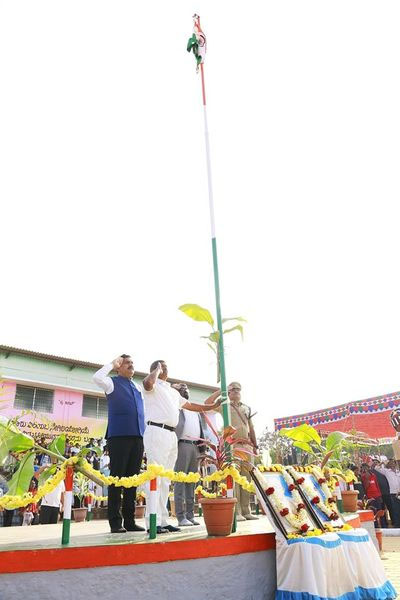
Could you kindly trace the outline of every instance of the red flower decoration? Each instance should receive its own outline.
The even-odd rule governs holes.
[[[289,491],[293,491],[295,489],[295,485],[294,484],[290,484],[288,487]]]
[[[270,487],[265,490],[267,495],[270,495],[274,493],[275,491],[276,490],[272,487]]]
[[[300,485],[304,483],[305,480],[304,477],[300,477],[302,478],[297,479],[297,483]]]
[[[301,529],[302,532],[306,532],[309,528],[310,527],[306,524],[303,524],[300,529]]]
[[[329,498],[328,499],[328,503],[334,503],[335,501],[336,500],[332,497],[331,497]]]
[[[285,516],[289,514],[289,509],[287,508],[285,508],[280,511],[280,515],[284,517]]]
[[[305,508],[305,505],[303,503],[299,503],[297,507],[298,511],[300,511],[300,510]]]
[[[313,505],[314,504],[318,504],[320,502],[320,498],[318,496],[314,496],[316,497],[313,497],[311,501]]]
[[[338,514],[335,512],[333,512],[329,515],[329,519],[332,520],[336,520],[338,518]]]
[[[326,479],[324,478],[320,478],[318,481],[318,482],[320,485],[326,482]]]

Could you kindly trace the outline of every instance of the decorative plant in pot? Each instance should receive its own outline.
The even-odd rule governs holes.
[[[356,449],[363,446],[362,440],[356,440],[350,434],[338,431],[332,432],[323,440],[317,430],[313,427],[307,424],[303,424],[294,428],[280,430],[279,434],[287,438],[291,439],[294,447],[302,450],[305,454],[305,459],[310,458],[310,462],[319,465],[322,470],[323,468],[328,479],[332,477],[341,481],[347,489],[341,491],[342,499],[338,504],[343,512],[355,512],[357,509],[357,500],[358,492],[351,488],[351,482],[355,480],[354,473],[347,468],[349,462],[349,458]]]
[[[229,497],[225,496],[225,490],[226,486],[222,485],[218,486],[216,480],[213,484],[211,493],[204,491],[201,486],[196,488],[196,492],[204,495],[199,501],[201,506],[208,534],[215,536],[225,536],[231,534],[234,516],[234,512],[237,499],[233,497]],[[240,468],[240,464],[249,464],[247,459],[254,454],[240,445],[247,440],[233,439],[233,435],[237,429],[230,426],[225,428],[220,435],[216,430],[208,417],[204,413],[204,417],[215,437],[215,444],[207,440],[203,440],[204,445],[208,446],[213,454],[202,454],[199,459],[203,465],[211,464],[215,466],[217,471],[222,471],[231,466],[235,466]]]
[[[143,518],[145,514],[145,500],[146,496],[144,491],[140,490],[141,491],[137,491],[136,497],[135,508],[135,518]]]
[[[89,491],[89,481],[84,475],[80,473],[76,473],[74,476],[74,496],[77,496],[79,500],[79,508],[72,508],[73,517],[76,522],[82,522],[86,520],[87,514],[87,508],[83,504],[84,499],[88,495]]]

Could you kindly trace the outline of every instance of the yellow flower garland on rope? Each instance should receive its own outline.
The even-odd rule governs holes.
[[[95,501],[104,502],[108,500],[108,497],[106,496],[97,496],[94,494],[90,492],[87,495]]]
[[[67,467],[76,463],[79,459],[76,457],[72,457],[64,462],[60,467],[60,469],[41,486],[40,486],[35,494],[28,492],[21,496],[13,495],[5,495],[0,498],[0,508],[10,510],[24,507],[32,503],[36,503],[40,501],[42,497],[51,492],[56,488],[59,483],[65,479],[66,471]]]
[[[212,493],[208,492],[200,485],[195,488],[195,494],[201,494],[203,497],[211,499],[217,498],[217,493]]]
[[[198,483],[201,478],[200,474],[192,472],[187,474],[183,472],[175,472],[172,470],[166,470],[163,466],[155,464],[148,465],[147,470],[140,474],[128,477],[122,477],[106,476],[93,468],[87,461],[83,461],[83,466],[85,470],[101,480],[106,486],[113,485],[120,487],[128,488],[137,487],[157,477],[164,477],[174,482],[191,483]],[[65,477],[67,467],[76,464],[80,459],[77,457],[73,457],[64,461],[60,466],[59,470],[42,485],[38,489],[34,496],[28,492],[20,496],[5,495],[0,498],[0,508],[9,509],[21,508],[26,506],[33,502],[38,502],[47,494],[53,491],[57,486]],[[230,465],[205,477],[204,482],[216,481],[220,482],[230,475],[237,484],[250,493],[254,493],[255,489],[253,483],[249,482],[245,477],[241,475],[235,466]]]

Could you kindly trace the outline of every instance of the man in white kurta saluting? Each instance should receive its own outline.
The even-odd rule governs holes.
[[[179,420],[179,412],[180,408],[197,412],[203,412],[216,409],[222,401],[216,400],[220,395],[220,391],[215,392],[208,400],[210,404],[206,405],[190,403],[175,389],[167,382],[168,374],[168,369],[165,361],[159,360],[152,363],[150,367],[150,373],[143,381],[143,392],[145,411],[146,429],[144,435],[144,447],[147,459],[147,464],[160,464],[166,469],[173,469],[177,458],[177,439],[175,430]],[[168,515],[167,505],[170,481],[165,478],[157,478],[157,533],[176,532],[180,529],[167,523]],[[149,514],[146,514],[146,525],[149,530]],[[147,488],[149,494],[149,483]]]

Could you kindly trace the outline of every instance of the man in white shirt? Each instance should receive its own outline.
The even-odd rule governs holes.
[[[174,470],[178,472],[190,473],[191,472],[198,472],[200,451],[200,447],[204,438],[203,426],[201,421],[200,414],[183,408],[180,411],[178,424],[176,428],[176,434],[178,442],[178,452],[177,459]],[[189,483],[175,482],[174,487],[175,513],[180,527],[185,526],[200,525],[194,518],[195,483]],[[173,388],[177,390],[184,399],[189,400],[189,390],[185,383],[172,384]],[[212,395],[212,400],[220,395],[220,391]]]
[[[58,521],[58,517],[60,509],[63,503],[63,499],[65,490],[65,486],[64,481],[61,481],[56,487],[53,491],[43,496],[41,503],[40,510],[40,515],[39,520],[40,524],[56,524]]]
[[[220,405],[221,401],[219,400],[212,404],[204,405],[190,403],[175,389],[167,382],[168,374],[168,369],[165,361],[159,360],[152,363],[150,367],[150,373],[143,381],[143,393],[145,408],[145,420],[147,425],[144,435],[144,446],[148,464],[158,464],[163,466],[167,469],[174,469],[177,457],[177,439],[175,431],[179,420],[179,410],[183,408],[190,411],[199,412],[214,410]],[[169,480],[165,478],[157,478],[157,533],[162,533],[179,531],[180,529],[167,523],[168,515],[167,505],[169,489]],[[149,515],[146,510],[146,525],[149,530]],[[147,494],[149,494],[149,484],[147,484]]]
[[[396,469],[396,464],[394,460],[389,460],[386,467],[383,463],[379,465],[379,461],[373,461],[375,470],[384,475],[387,480],[389,485],[390,501],[389,510],[392,526],[396,528],[400,528],[400,502],[397,496],[400,492],[400,476]]]

